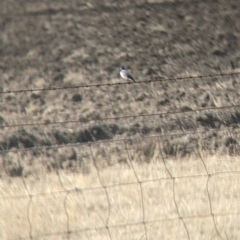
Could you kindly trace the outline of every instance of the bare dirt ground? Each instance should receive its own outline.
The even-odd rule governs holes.
[[[240,7],[237,0],[175,1],[154,0],[142,1],[96,1],[65,0],[51,1],[4,0],[1,4],[0,24],[1,28],[0,75],[2,91],[26,89],[65,87],[84,85],[124,82],[119,76],[119,68],[123,65],[130,71],[137,81],[161,78],[183,77],[233,72],[240,72]],[[162,150],[166,157],[177,159],[195,157],[197,147],[208,156],[215,155],[238,157],[240,153],[239,142],[239,132],[240,114],[239,107],[229,108],[220,108],[239,104],[240,90],[240,74],[231,76],[187,79],[180,81],[171,81],[73,89],[11,93],[1,93],[0,130],[0,148],[3,152],[0,157],[1,177],[8,179],[19,177],[36,179],[39,172],[55,173],[56,169],[66,174],[79,172],[85,176],[92,172],[91,154],[80,150],[76,147],[60,149],[38,149],[46,146],[50,147],[60,144],[86,143],[101,140],[116,140],[120,139],[149,137],[161,134],[178,134],[182,135],[161,138]],[[102,162],[98,168],[103,169],[127,162],[125,157],[118,157],[121,151],[121,146],[111,151],[110,146],[108,150],[99,153]],[[156,141],[143,141],[137,149],[145,158],[133,158],[138,164],[149,163],[160,153],[156,151]],[[104,120],[110,118],[155,114],[172,113],[158,115]],[[6,150],[27,149],[36,148],[27,152],[6,152]],[[209,131],[203,134],[184,135],[183,133]],[[134,140],[128,142],[130,149],[134,149]],[[194,111],[211,107],[220,109]],[[17,124],[30,124],[30,126],[9,126]],[[73,123],[56,123],[56,122],[76,121]],[[116,157],[106,158],[110,155]]]

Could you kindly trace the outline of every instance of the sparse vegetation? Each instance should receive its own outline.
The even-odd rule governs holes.
[[[38,238],[65,239],[67,234],[73,239],[236,239],[240,239],[239,220],[239,200],[240,112],[238,107],[224,109],[220,107],[239,104],[240,94],[239,82],[240,75],[182,80],[83,88],[1,94],[0,131],[0,239]],[[87,3],[79,1],[22,1],[2,1],[0,21],[3,27],[0,41],[0,91],[49,88],[121,82],[117,77],[120,65],[125,65],[135,77],[136,81],[152,79],[204,75],[216,73],[240,71],[239,53],[240,35],[237,25],[239,21],[239,4],[234,0],[202,1],[191,3],[187,1],[132,1],[93,0]],[[220,109],[200,111],[194,110],[212,107]],[[162,113],[158,115],[137,117],[135,116]]]

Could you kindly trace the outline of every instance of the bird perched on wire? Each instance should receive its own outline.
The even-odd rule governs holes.
[[[123,65],[120,69],[120,76],[124,79],[126,79],[130,81],[136,82],[134,78],[130,75],[124,67]]]

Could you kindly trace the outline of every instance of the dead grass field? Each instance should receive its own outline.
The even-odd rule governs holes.
[[[61,149],[55,149],[55,155],[49,152],[51,162],[57,166],[59,158],[51,159],[54,156],[71,150],[77,152],[78,165],[68,171],[56,168],[46,171],[43,162],[48,151],[42,151],[35,155],[33,167],[29,167],[27,163],[30,159],[20,153],[8,153],[4,159],[12,158],[19,162],[24,170],[23,177],[9,177],[3,169],[1,173],[1,216],[8,216],[7,218],[1,217],[0,224],[1,239],[29,238],[29,234],[33,239],[67,239],[70,235],[70,239],[190,239],[238,239],[240,235],[239,220],[239,189],[240,173],[239,157],[214,153],[211,157],[200,148],[200,156],[195,147],[189,157],[179,158],[160,153],[164,146],[164,141],[159,143],[158,138],[148,138],[125,143],[124,141],[93,144],[81,148]],[[83,168],[81,160],[89,160]]]
[[[240,105],[240,74],[230,76],[214,77],[102,87],[83,88],[53,91],[41,91],[1,94],[0,111],[0,239],[134,239],[138,240],[163,239],[240,239],[239,215],[240,187],[240,128],[240,107],[220,108]],[[119,82],[119,67],[123,65],[129,69],[137,81],[159,78],[198,76],[226,72],[240,72],[240,14],[238,0],[178,1],[173,0],[121,1],[46,0],[42,1],[6,0],[1,2],[0,31],[1,35],[0,64],[0,91],[73,86]],[[105,118],[156,114],[160,115],[110,120]],[[72,121],[79,122],[60,124],[55,122]],[[10,126],[10,125],[33,124],[30,126]],[[203,110],[211,107],[215,110]]]

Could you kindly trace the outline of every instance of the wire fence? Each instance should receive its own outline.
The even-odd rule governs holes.
[[[219,129],[210,129],[190,131],[183,131],[182,133],[158,134],[147,136],[134,137],[124,138],[119,137],[121,138],[102,140],[96,141],[90,142],[92,141],[86,142],[79,142],[63,144],[59,144],[44,146],[37,146],[26,148],[20,148],[1,150],[1,153],[18,152],[34,151],[38,150],[47,149],[53,149],[71,147],[79,147],[90,146],[91,144],[102,143],[109,143],[125,141],[130,140],[132,141],[142,139],[150,139],[158,137],[170,137],[188,135],[197,134],[216,133],[227,132],[225,131],[231,132],[233,129],[236,130],[240,129],[239,125],[234,127],[230,126],[231,127],[227,127]]]
[[[238,239],[240,235],[238,225],[240,217],[239,199],[240,199],[239,189],[240,173],[238,152],[239,148],[238,126],[231,126],[218,129],[209,129],[157,134],[149,136],[123,137],[91,142],[79,142],[46,146],[37,146],[29,148],[2,149],[0,158],[2,167],[2,179],[0,199],[1,209],[1,216],[8,214],[9,220],[4,219],[0,220],[0,236],[4,239],[91,239],[162,239],[166,238],[175,239]],[[232,154],[220,155],[216,149],[213,154],[207,153],[203,146],[201,136],[210,133],[220,134],[237,139],[229,144],[235,149]],[[104,118],[100,120],[102,122],[133,118],[151,118],[155,116],[164,116],[189,113],[197,114],[202,111],[225,110],[240,107],[240,104],[217,107],[199,108],[192,110],[155,113]],[[62,165],[59,153],[64,148],[63,153],[70,149],[74,150],[77,156],[75,170],[68,172]],[[24,92],[62,90],[79,88],[120,85],[129,83],[117,83],[115,84],[89,85],[64,88],[12,90],[1,92],[3,94],[11,93],[15,94]],[[188,138],[192,146],[189,154],[181,158],[178,154],[182,149],[172,150],[173,142],[179,135],[181,139]],[[40,122],[6,125],[2,125],[1,128],[25,127],[73,123],[82,123],[77,120],[45,123]],[[215,75],[171,79],[165,80],[159,79],[154,81],[184,80],[198,78],[218,77],[232,75],[240,73],[224,73]],[[16,178],[11,177],[11,183],[8,182],[10,161],[14,163],[19,172]],[[39,166],[35,173],[27,174],[26,161]],[[170,146],[170,150],[166,150],[166,142]],[[52,168],[47,171],[50,161]],[[149,80],[138,83],[151,83]],[[9,227],[9,222],[16,223]],[[91,118],[90,122],[99,120]],[[175,154],[168,154],[171,150]]]
[[[171,161],[162,148],[165,136],[151,136],[151,142],[156,144],[156,152],[159,157],[158,163],[154,167],[161,165],[162,177],[144,176],[145,167],[141,168],[135,162],[139,155],[135,156],[140,150],[129,141],[137,142],[137,139],[120,139],[113,147],[113,141],[89,143],[83,146],[75,145],[63,146],[70,147],[74,146],[89,152],[88,158],[95,170],[94,176],[98,182],[97,186],[84,187],[66,184],[66,179],[60,169],[56,169],[55,174],[58,179],[58,184],[52,186],[51,192],[47,188],[42,192],[32,188],[31,181],[25,176],[21,176],[23,186],[26,194],[18,195],[9,195],[1,196],[0,200],[5,206],[3,201],[27,199],[28,203],[24,210],[27,216],[28,226],[24,231],[25,237],[12,239],[37,239],[52,236],[59,237],[64,235],[68,239],[74,239],[74,235],[94,231],[96,239],[101,237],[100,230],[105,230],[107,235],[106,239],[120,239],[121,234],[126,234],[127,228],[116,238],[114,229],[125,228],[132,226],[141,226],[139,232],[129,232],[129,237],[137,233],[137,239],[154,239],[157,230],[162,222],[172,222],[172,232],[177,226],[175,220],[181,223],[180,232],[181,239],[194,239],[193,234],[200,234],[193,231],[191,221],[195,220],[202,221],[211,218],[213,223],[214,233],[212,228],[208,231],[222,239],[233,239],[230,230],[220,227],[219,218],[227,218],[239,215],[239,207],[233,206],[229,209],[228,205],[240,200],[233,197],[237,194],[238,187],[234,181],[230,192],[223,193],[220,186],[217,181],[222,179],[228,183],[230,179],[240,177],[240,170],[232,168],[238,161],[228,168],[219,170],[217,157],[214,166],[205,158],[202,150],[197,143],[195,147],[199,156],[192,161],[188,161],[190,170],[183,172],[174,170],[175,167],[181,167],[178,161]],[[123,174],[131,169],[131,181],[129,176],[116,182],[111,178],[105,178],[104,171],[98,164],[103,160],[99,153],[100,145],[110,151],[118,146],[127,159],[127,169],[121,166],[117,169],[109,169],[110,174]],[[40,221],[45,228],[44,234],[40,234],[38,227],[39,222],[35,220],[38,214],[56,208],[59,203],[63,209],[58,213],[53,213],[45,219]],[[201,184],[204,177],[206,186],[201,188],[200,195],[206,199],[202,203],[198,203],[199,199],[193,199],[197,192],[188,193],[189,189],[180,186],[182,181],[191,182],[190,186],[198,191],[198,184]],[[98,216],[86,213],[89,204],[92,204],[93,212],[97,212]],[[161,181],[169,183],[161,189],[152,189],[152,185],[161,186]],[[198,214],[193,214],[199,207],[197,203],[203,206],[203,210]],[[18,155],[17,160],[20,167],[24,164]],[[197,132],[185,133],[190,134],[198,140]],[[66,226],[60,231],[53,232],[59,229],[58,224]],[[75,206],[82,195],[81,206]],[[128,187],[134,191],[133,195],[128,194]],[[144,143],[148,138],[137,138]],[[73,213],[72,205],[79,210]],[[84,225],[81,215],[85,217],[86,225]],[[59,214],[63,222],[56,220]],[[190,202],[183,204],[191,195]],[[45,226],[44,221],[48,221],[49,227]],[[158,209],[166,207],[166,212]],[[40,197],[46,204],[41,204]],[[78,223],[78,227],[74,224],[75,219]],[[221,131],[229,132],[228,128]],[[153,209],[159,216],[152,213]],[[223,204],[224,208],[217,206]],[[45,179],[40,174],[40,179]],[[96,223],[97,218],[101,223]],[[165,230],[160,228],[166,235]],[[138,216],[135,220],[134,214]],[[102,205],[103,210],[98,206]],[[41,150],[36,148],[31,150]],[[21,149],[26,151],[31,149]],[[196,170],[201,167],[201,171]],[[163,202],[160,198],[165,198]],[[125,206],[128,202],[129,206]]]
[[[166,78],[168,79],[157,78],[149,80],[146,80],[134,82],[124,82],[114,83],[94,84],[87,85],[73,86],[60,87],[48,88],[28,89],[14,90],[7,90],[0,92],[0,94],[7,94],[11,93],[15,94],[19,93],[30,92],[41,91],[39,92],[50,91],[69,90],[73,89],[90,88],[110,87],[112,86],[134,84],[145,84],[153,82],[158,82],[175,81],[179,81],[197,79],[201,79],[217,77],[221,77],[239,75],[240,73],[240,72],[231,72],[223,73],[225,72],[221,73],[211,74],[206,75],[188,76],[182,77]]]
[[[142,114],[125,116],[113,117],[98,119],[92,119],[87,122],[89,123],[93,122],[100,123],[101,123],[114,120],[116,121],[122,119],[141,118],[150,118],[156,116],[161,116],[174,115],[188,113],[194,113],[213,110],[212,111],[222,110],[240,107],[240,103],[235,105],[224,106],[218,107],[213,107],[201,108],[189,110],[184,110],[169,112],[163,112],[147,114]],[[0,126],[3,128],[21,127],[32,126],[52,125],[57,125],[73,123],[78,123],[85,124],[86,126],[86,121],[82,122],[80,121],[82,120],[71,120],[69,121],[49,122],[37,122],[20,124],[4,125]]]

